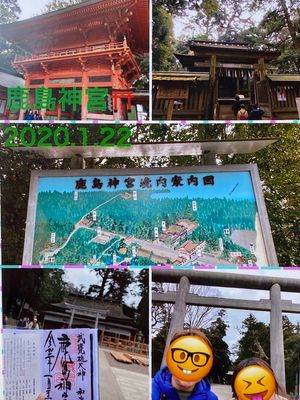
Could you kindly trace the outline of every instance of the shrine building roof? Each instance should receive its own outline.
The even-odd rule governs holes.
[[[292,74],[268,74],[267,76],[271,81],[278,82],[300,82],[300,75]]]
[[[153,72],[153,81],[204,81],[202,80],[208,81],[209,79],[209,73],[196,72],[180,71],[169,71],[165,72],[163,71],[159,71],[157,72]]]
[[[217,57],[217,61],[225,61],[233,63],[235,62],[240,63],[252,63],[262,57],[267,61],[273,60],[279,57],[280,51],[272,49],[267,49],[260,47],[255,47],[245,43],[219,42],[193,40],[189,42],[189,54],[175,54],[175,55],[183,65],[187,65],[193,61],[202,61],[206,60],[213,55]]]
[[[268,50],[263,48],[263,46],[254,46],[248,43],[242,42],[237,42],[213,41],[209,41],[193,39],[190,42],[191,45],[201,47],[216,48],[225,49],[223,48],[230,49],[246,50],[250,51],[252,50],[269,51],[275,51],[275,49]]]
[[[99,299],[94,297],[81,295],[77,294],[68,294],[63,302],[51,304],[56,308],[62,309],[66,309],[75,308],[78,314],[88,312],[92,314],[98,312],[102,313],[106,320],[107,318],[127,322],[132,322],[132,318],[129,317],[124,314],[122,306],[120,303],[112,300],[103,299]]]

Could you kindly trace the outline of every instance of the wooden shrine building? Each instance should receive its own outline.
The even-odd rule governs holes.
[[[186,70],[181,71],[161,72],[153,72],[154,89],[153,94],[153,119],[194,120],[211,119],[220,120],[235,119],[232,108],[235,97],[239,96],[242,102],[250,109],[251,105],[256,104],[265,110],[264,119],[298,119],[296,98],[300,96],[300,75],[277,74],[277,69],[272,62],[280,56],[280,52],[275,50],[267,50],[255,49],[246,44],[213,42],[194,40],[190,43],[188,54],[174,54]]]
[[[31,103],[34,103],[35,88],[44,87],[52,89],[52,96],[58,101],[62,95],[58,92],[63,88],[69,89],[77,88],[82,90],[81,102],[75,109],[69,105],[63,110],[62,105],[57,102],[54,110],[42,109],[41,113],[44,119],[83,119],[116,120],[127,119],[134,112],[132,108],[134,104],[142,104],[148,106],[148,97],[143,94],[136,94],[132,87],[133,82],[142,75],[135,56],[145,56],[149,51],[149,5],[148,0],[86,0],[81,3],[21,21],[8,24],[0,25],[0,36],[18,47],[24,54],[15,58],[13,66],[25,78],[25,87],[30,89]],[[101,110],[89,110],[86,88],[104,88],[108,90],[105,99],[108,106]],[[18,118],[23,119],[24,115],[24,109]]]
[[[58,303],[52,304],[45,310],[39,312],[43,320],[43,327],[46,329],[59,329],[63,326],[73,328],[85,327],[98,329],[102,331],[107,335],[117,336],[125,338],[135,337],[137,330],[133,325],[133,319],[125,315],[123,311],[123,306],[118,301],[111,299],[97,298],[85,295],[69,293],[62,302]]]

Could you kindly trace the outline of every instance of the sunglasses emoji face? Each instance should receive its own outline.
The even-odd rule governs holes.
[[[269,369],[262,366],[256,365],[248,366],[242,369],[237,375],[235,379],[234,386],[235,391],[239,400],[269,400],[275,392],[276,388],[276,384],[275,379],[273,373]]]
[[[208,374],[213,364],[213,356],[211,348],[204,340],[197,336],[182,336],[182,337],[175,339],[170,345],[167,351],[166,359],[167,365],[171,373],[177,378],[184,381],[193,382],[199,381]]]

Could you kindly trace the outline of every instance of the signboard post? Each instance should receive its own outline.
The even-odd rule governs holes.
[[[300,120],[300,97],[296,97],[296,103],[298,115],[298,116]]]

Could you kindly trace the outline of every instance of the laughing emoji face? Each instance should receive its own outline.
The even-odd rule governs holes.
[[[170,345],[167,352],[166,359],[167,365],[171,373],[177,378],[184,381],[193,382],[197,382],[207,375],[212,367],[213,363],[213,355],[210,346],[201,338],[197,336],[183,336],[174,340]]]
[[[274,376],[271,370],[265,367],[257,365],[252,365],[244,368],[238,373],[235,379],[234,386],[235,391],[239,400],[269,400],[275,392],[276,384]]]

